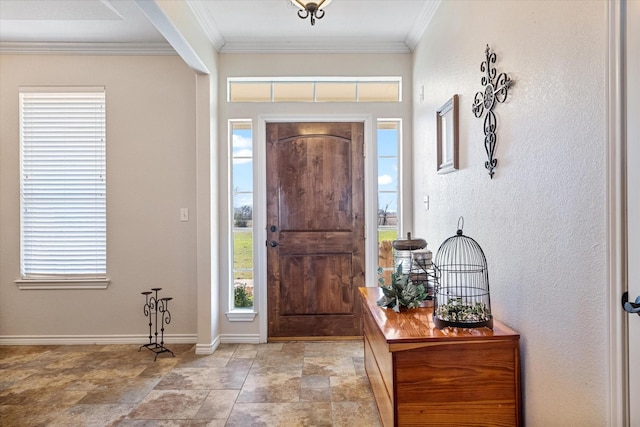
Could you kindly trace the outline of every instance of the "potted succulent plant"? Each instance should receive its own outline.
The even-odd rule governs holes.
[[[491,327],[492,323],[492,315],[485,303],[479,302],[464,304],[462,298],[456,297],[450,297],[446,303],[437,305],[434,315],[434,322],[443,321],[450,326],[474,327],[481,326],[487,326]]]
[[[402,274],[402,265],[399,264],[396,271],[391,274],[391,283],[386,287],[384,278],[379,277],[380,286],[383,292],[383,296],[376,302],[378,306],[387,308],[391,307],[396,312],[400,312],[403,307],[409,309],[419,307],[420,303],[428,297],[423,284],[414,285],[409,278],[409,274]],[[378,268],[378,274],[382,274],[382,268]]]

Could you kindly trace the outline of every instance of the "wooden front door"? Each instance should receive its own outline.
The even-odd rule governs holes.
[[[364,286],[364,150],[363,123],[268,123],[266,128],[267,194],[267,256],[268,332],[269,338],[286,337],[328,337],[361,335],[361,309],[358,297],[358,287]]]

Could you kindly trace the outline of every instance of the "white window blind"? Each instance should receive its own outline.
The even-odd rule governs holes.
[[[106,209],[105,94],[102,90],[63,92],[41,92],[21,90],[20,97],[21,165],[21,272],[24,279],[48,277],[57,278],[106,277]]]

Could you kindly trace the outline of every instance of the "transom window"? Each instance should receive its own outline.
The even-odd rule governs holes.
[[[228,102],[264,102],[269,103],[290,102],[401,102],[401,77],[295,77],[267,78],[249,77],[247,78],[227,78]]]

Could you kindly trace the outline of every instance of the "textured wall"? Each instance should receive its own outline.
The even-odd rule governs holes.
[[[59,56],[1,55],[0,60],[0,118],[2,123],[0,133],[0,337],[60,337],[89,336],[97,339],[149,333],[142,310],[143,297],[139,293],[153,287],[163,287],[163,296],[172,296],[171,309],[173,319],[167,333],[187,335],[193,340],[196,333],[196,295],[195,100],[194,74],[178,56],[165,57]],[[112,280],[108,290],[18,290],[13,281],[19,277],[19,156],[18,89],[22,85],[106,85],[107,119],[107,214],[108,275]],[[180,207],[190,208],[191,221],[179,222]]]
[[[605,285],[605,131],[606,1],[541,2],[533,1],[443,1],[414,54],[414,163],[415,235],[425,238],[434,252],[443,240],[455,233],[458,216],[465,217],[464,233],[478,240],[488,259],[493,315],[521,333],[524,415],[528,426],[601,426],[606,424],[606,320],[604,316]],[[506,103],[496,105],[498,167],[492,181],[485,170],[483,120],[474,117],[471,110],[474,94],[482,88],[480,67],[487,43],[497,53],[497,73],[506,72],[515,82]],[[445,175],[436,175],[435,112],[454,94],[460,95],[460,171]],[[428,212],[421,202],[427,194],[431,198]],[[417,95],[423,85],[426,98],[422,102]]]

